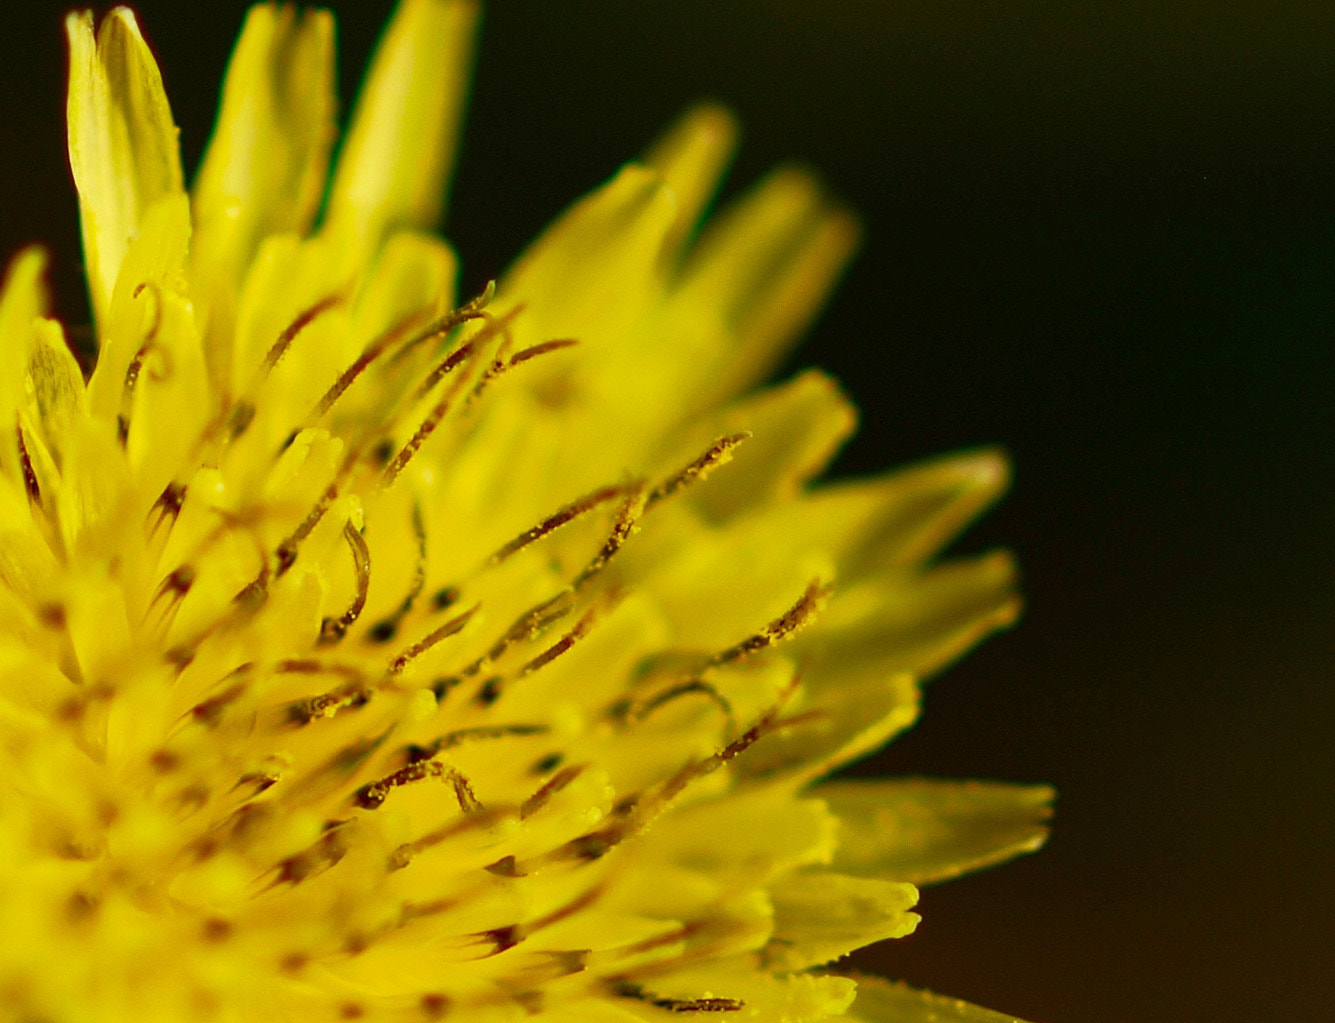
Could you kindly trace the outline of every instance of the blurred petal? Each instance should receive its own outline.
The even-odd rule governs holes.
[[[193,209],[196,233],[192,262],[198,320],[205,328],[212,377],[225,381],[238,289],[258,244],[267,235],[289,231],[303,233],[311,226],[323,194],[336,127],[332,14],[320,9],[299,10],[291,5],[258,4],[250,9],[227,71],[217,124],[193,186]]]
[[[400,227],[434,227],[444,208],[448,179],[453,167],[470,77],[477,6],[472,0],[401,0],[372,58],[335,171],[326,218],[332,229],[351,229],[366,248],[372,251],[385,230]]]
[[[846,1017],[854,1023],[1024,1023],[1015,1017],[985,1009],[963,1001],[912,988],[900,983],[887,981],[874,977],[858,976],[856,998]]]
[[[1004,454],[993,449],[981,449],[942,457],[870,479],[837,482],[817,487],[798,501],[777,504],[761,513],[757,527],[782,536],[802,536],[837,553],[840,579],[847,583],[885,570],[919,565],[940,552],[976,516],[999,497],[1009,483],[1009,468]]]
[[[127,370],[140,347],[162,328],[162,296],[169,293],[186,302],[189,290],[184,274],[191,229],[188,201],[183,192],[166,194],[142,211],[137,232],[124,251],[119,275],[100,325],[100,352],[87,389],[93,415],[111,423],[120,412]]]
[[[46,311],[47,297],[43,277],[47,263],[46,252],[31,246],[19,253],[8,266],[0,296],[0,468],[22,494],[25,485],[20,464],[18,441],[14,431],[25,399],[25,376],[38,318]]]
[[[553,337],[574,336],[580,340],[580,354],[593,368],[615,348],[625,346],[625,334],[647,314],[659,295],[659,270],[666,241],[677,214],[673,194],[654,171],[631,163],[604,185],[575,203],[544,231],[506,274],[498,290],[498,303],[523,304],[524,312],[516,324],[516,345]],[[607,375],[607,384],[619,385],[626,371]]]
[[[124,254],[147,209],[160,197],[183,189],[177,133],[156,63],[129,8],[113,8],[94,33],[93,13],[86,11],[67,15],[66,28],[71,51],[67,109],[69,158],[79,196],[84,248],[94,311],[100,324],[106,318]]]
[[[34,418],[49,451],[59,461],[61,441],[74,428],[76,419],[86,418],[88,408],[82,373],[66,343],[62,327],[56,320],[40,319],[35,322],[26,375],[31,383],[29,398]]]
[[[1023,603],[1015,591],[1017,572],[1013,557],[1003,550],[980,556],[952,561],[922,571],[915,569],[881,573],[838,589],[816,629],[799,636],[796,642],[801,648],[832,657],[830,662],[852,672],[872,669],[886,673],[909,672],[922,677],[934,674],[994,631],[1014,625]]]
[[[838,869],[857,876],[893,878],[923,885],[945,880],[1039,849],[1046,838],[1054,791],[1049,786],[917,779],[835,781],[818,785],[811,793],[825,800],[841,822],[839,846],[832,864]]]
[[[814,780],[869,754],[914,723],[920,708],[920,692],[912,675],[883,676],[874,674],[852,675],[837,665],[808,665],[803,676],[809,692],[788,716],[794,722],[761,738],[736,765],[737,772],[745,778],[763,778],[780,773],[798,780]]]
[[[724,108],[706,103],[689,111],[653,144],[645,156],[645,164],[657,172],[672,191],[677,203],[677,222],[671,234],[670,243],[675,248],[694,230],[716,190],[735,149],[738,129],[734,117]]]
[[[758,187],[710,223],[686,261],[671,301],[673,309],[683,309],[689,318],[713,320],[726,326],[735,337],[735,350],[716,353],[695,403],[727,397],[765,377],[821,305],[855,249],[859,233],[857,222],[849,213],[829,206],[811,175],[790,167],[771,173]]]
[[[715,473],[693,493],[696,503],[712,518],[724,521],[747,510],[792,501],[804,485],[821,472],[855,427],[858,414],[831,376],[813,369],[774,387],[749,395],[698,422],[679,434],[680,461],[701,450],[720,437],[746,431],[752,435],[737,448],[726,472]]]

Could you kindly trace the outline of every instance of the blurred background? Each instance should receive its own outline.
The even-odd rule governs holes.
[[[1014,547],[1025,568],[1028,611],[1018,630],[994,640],[931,686],[923,722],[874,761],[878,771],[1052,781],[1061,793],[1053,839],[1041,855],[924,893],[920,932],[858,956],[859,965],[1046,1023],[1327,1019],[1332,999],[1332,704],[1327,691],[1335,634],[1335,450],[1331,400],[1335,362],[1335,5],[1272,0],[1195,4],[825,0],[500,0],[486,12],[471,116],[447,231],[464,258],[465,294],[478,289],[566,202],[604,179],[692,100],[717,97],[739,113],[746,133],[729,192],[789,157],[811,164],[866,222],[865,250],[787,370],[817,363],[837,373],[863,410],[864,426],[835,469],[851,475],[986,441],[1006,445],[1017,463],[1014,491],[961,545]],[[85,323],[75,201],[64,156],[62,3],[8,4],[0,40],[0,253],[39,239],[55,249],[53,279],[62,316]],[[245,4],[144,2],[137,5],[165,72],[189,168],[206,142],[222,71]],[[333,2],[340,20],[343,98],[348,102],[389,0]]]

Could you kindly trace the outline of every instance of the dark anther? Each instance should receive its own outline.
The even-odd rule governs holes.
[[[495,928],[481,932],[476,936],[481,940],[490,942],[493,947],[489,955],[499,954],[519,944],[525,936],[523,929],[520,925],[515,924]]]
[[[30,501],[34,503],[40,504],[41,496],[38,480],[25,444],[23,432],[21,426],[16,425],[16,435],[19,455],[26,491]]]
[[[459,589],[453,586],[447,586],[437,591],[433,596],[432,601],[434,609],[439,611],[447,609],[458,601],[461,595]]]
[[[386,643],[391,641],[397,633],[397,625],[393,620],[384,619],[371,626],[367,634],[371,641],[377,643]]]
[[[220,917],[211,917],[203,922],[201,929],[201,936],[206,942],[219,943],[228,939],[233,934],[233,926],[230,921]]]
[[[458,676],[448,676],[435,679],[430,688],[437,701],[441,700],[452,690],[462,683],[463,679]]]
[[[513,878],[521,876],[518,870],[517,861],[513,855],[508,855],[488,865],[484,869],[496,876]]]
[[[497,675],[486,679],[481,685],[474,699],[477,704],[482,707],[489,707],[496,703],[501,694],[504,681],[502,676]]]
[[[556,770],[564,762],[564,754],[560,752],[553,752],[544,756],[535,762],[531,769],[534,774],[546,774]]]
[[[450,1001],[446,995],[439,993],[428,993],[421,997],[420,1005],[422,1013],[428,1020],[435,1021],[441,1020],[449,1013]]]
[[[280,576],[290,569],[297,559],[297,551],[295,547],[290,545],[285,544],[279,546],[275,552],[275,556],[277,563],[276,574]]]
[[[235,440],[241,436],[251,424],[257,411],[255,406],[249,402],[242,401],[233,406],[227,421],[227,429],[230,440]]]

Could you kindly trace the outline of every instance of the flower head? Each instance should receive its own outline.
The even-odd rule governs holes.
[[[938,563],[940,549],[1005,486],[1005,462],[990,450],[958,455],[880,478],[833,485],[811,484],[854,423],[850,405],[819,372],[754,391],[820,301],[854,245],[856,226],[801,171],[781,170],[697,235],[696,229],[733,145],[729,115],[711,107],[692,111],[644,157],[572,207],[482,296],[455,296],[456,256],[435,234],[464,96],[475,9],[460,0],[404,0],[384,36],[333,172],[332,25],[328,13],[264,4],[250,11],[227,76],[217,130],[188,193],[159,72],[129,10],[70,16],[69,150],[78,191],[98,353],[85,375],[46,309],[39,250],[18,255],[0,298],[0,869],[0,997],[5,1019],[66,1021],[539,1019],[614,1022],[697,1012],[770,1020],[996,1020],[993,1014],[874,980],[855,981],[830,966],[852,949],[914,929],[915,887],[1037,847],[1050,794],[1043,788],[937,782],[825,780],[914,721],[919,681],[1016,615],[1012,566],[1005,554]]]

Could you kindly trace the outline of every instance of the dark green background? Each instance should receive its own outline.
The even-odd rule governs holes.
[[[1330,670],[1335,593],[1331,392],[1335,359],[1335,4],[1260,0],[1238,3],[907,0],[722,0],[509,2],[488,11],[470,125],[448,230],[464,257],[467,289],[492,276],[566,201],[600,181],[690,101],[708,95],[733,105],[747,128],[734,182],[792,156],[814,165],[867,223],[867,245],[829,310],[791,363],[835,370],[864,409],[865,426],[838,466],[855,473],[982,441],[1007,444],[1018,465],[1015,492],[965,543],[1013,545],[1025,565],[1029,610],[1020,629],[991,643],[931,688],[924,721],[876,762],[886,770],[1053,781],[1062,793],[1054,840],[1041,856],[924,894],[921,932],[858,960],[893,975],[1048,1022],[1317,1020],[1329,1012],[1332,950]],[[60,308],[72,320],[86,319],[79,283],[76,210],[63,153],[63,56],[58,3],[7,4],[0,47],[0,251],[40,238],[54,247]],[[200,154],[242,3],[143,2],[144,25],[164,65],[188,165]],[[346,98],[388,2],[336,2],[341,21]]]

